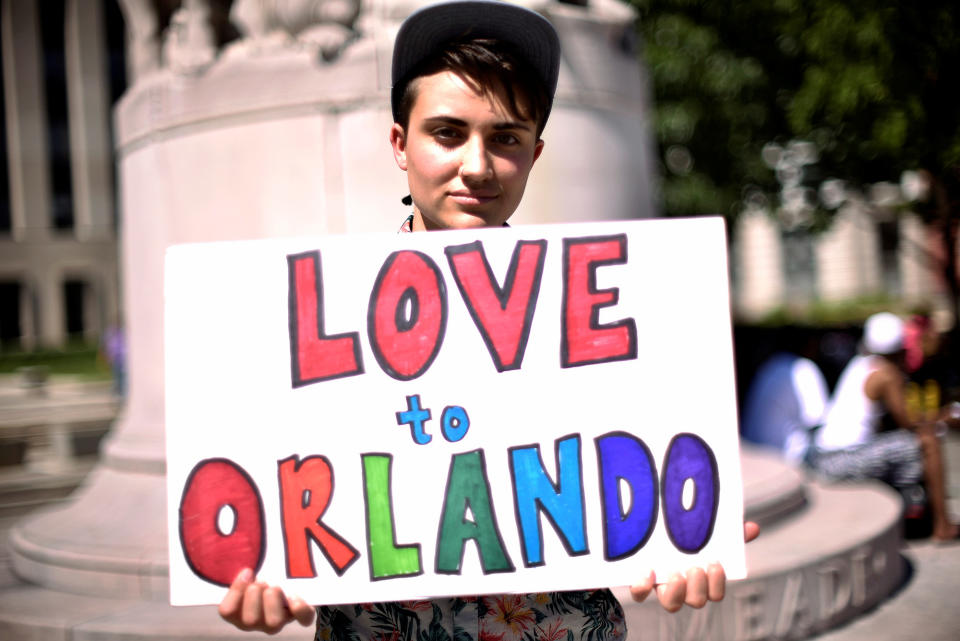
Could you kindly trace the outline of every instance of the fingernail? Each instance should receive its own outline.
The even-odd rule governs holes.
[[[247,582],[252,582],[254,579],[254,574],[252,569],[248,568],[244,568],[240,573],[237,578],[242,581]]]

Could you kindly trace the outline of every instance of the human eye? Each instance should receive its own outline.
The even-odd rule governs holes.
[[[498,132],[493,138],[493,140],[496,144],[504,146],[515,146],[521,143],[520,139],[516,134],[508,132]]]
[[[433,129],[431,132],[432,137],[438,142],[443,145],[448,146],[456,144],[462,139],[462,133],[455,128],[448,126],[441,126]]]

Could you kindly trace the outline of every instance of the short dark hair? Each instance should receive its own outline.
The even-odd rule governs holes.
[[[536,132],[538,139],[542,132],[552,103],[552,95],[539,76],[509,44],[495,39],[476,38],[451,41],[434,55],[422,61],[394,91],[401,91],[397,121],[405,131],[408,127],[410,114],[417,96],[414,79],[445,71],[454,73],[464,80],[472,89],[485,96],[502,91],[507,99],[507,106],[514,116],[536,122]]]

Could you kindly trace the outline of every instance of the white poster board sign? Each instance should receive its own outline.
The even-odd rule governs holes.
[[[653,569],[663,581],[671,572],[720,560],[730,578],[744,577],[743,517],[724,227],[720,218],[541,226],[409,234],[378,234],[174,246],[167,252],[165,282],[167,476],[171,601],[175,605],[218,603],[239,570],[251,566],[261,579],[317,604],[396,600],[429,596],[581,589],[637,583]]]

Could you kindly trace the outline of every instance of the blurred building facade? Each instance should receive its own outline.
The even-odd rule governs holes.
[[[122,21],[115,0],[52,0],[39,3],[28,0],[1,0],[0,5],[0,45],[3,109],[0,169],[4,175],[0,183],[0,344],[27,348],[63,346],[71,336],[93,341],[119,314],[113,143],[110,124],[111,105],[124,89]]]
[[[829,228],[823,232],[786,230],[772,213],[761,209],[748,210],[739,217],[733,235],[731,254],[735,314],[741,321],[752,322],[780,315],[800,319],[811,305],[875,304],[889,306],[904,312],[921,308],[938,314],[946,326],[953,322],[951,307],[941,271],[942,242],[938,234],[915,214],[908,211],[893,214],[859,199],[852,199],[837,211]]]

